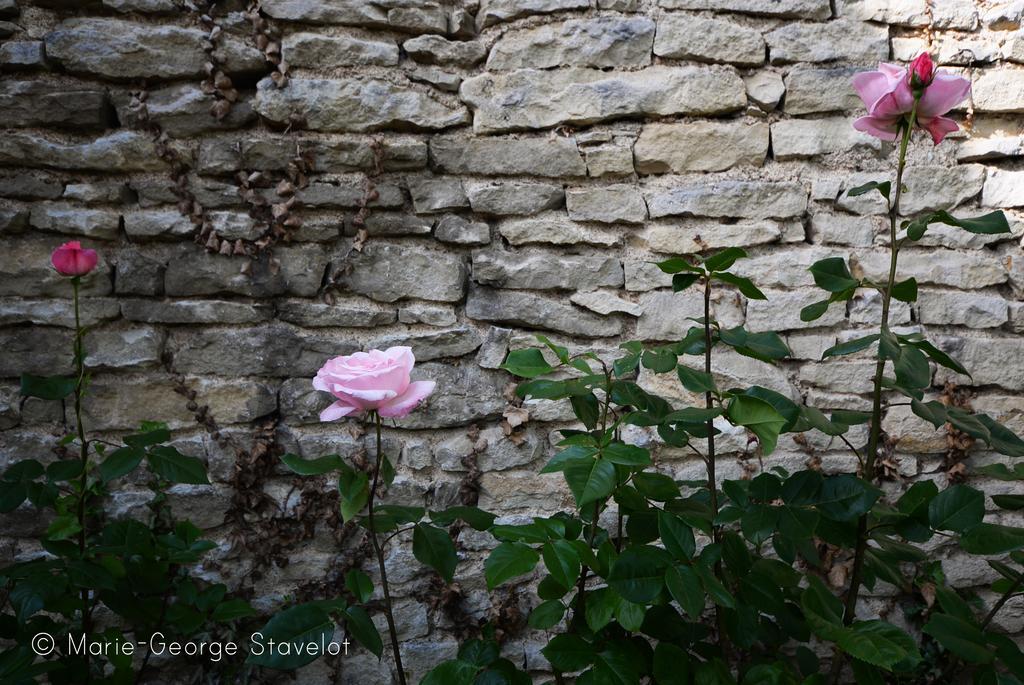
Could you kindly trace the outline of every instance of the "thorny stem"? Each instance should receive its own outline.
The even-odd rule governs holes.
[[[705,458],[707,473],[712,523],[718,514],[718,503],[717,484],[715,468],[715,441],[713,419],[709,418],[707,422],[707,454]],[[709,276],[705,278],[704,299],[705,366],[705,373],[711,375],[712,341],[711,314],[711,280]],[[715,621],[719,640],[727,661],[730,649],[725,629],[724,617],[720,607],[715,603]],[[714,395],[709,389],[705,394],[706,409],[713,409]],[[720,581],[723,577],[721,561],[717,561],[714,566],[715,575]],[[712,532],[713,542],[717,544],[720,540],[720,530],[718,526],[714,526]]]
[[[74,391],[74,407],[77,431],[80,448],[81,473],[77,515],[79,527],[78,544],[80,557],[84,559],[86,551],[87,534],[86,529],[86,514],[88,450],[89,444],[85,436],[85,430],[82,420],[82,401],[84,392],[85,376],[83,332],[81,324],[79,294],[80,279],[76,276],[71,279],[73,291],[73,302],[75,322],[75,334],[73,350],[76,373],[76,383]],[[88,589],[83,588],[80,593],[82,605],[82,626],[84,641],[88,645],[91,626],[90,596]],[[84,676],[86,684],[91,681],[90,655],[86,649]]]
[[[400,650],[387,577],[385,561],[382,547],[377,536],[374,505],[378,487],[383,457],[381,431],[381,418],[378,411],[372,411],[376,430],[376,462],[373,474],[373,479],[368,498],[368,509],[367,522],[372,544],[380,572],[385,614],[398,676],[399,685],[406,685],[406,677],[402,663]]]
[[[883,297],[880,330],[883,336],[889,332],[889,317],[892,294],[896,276],[899,247],[897,240],[897,225],[899,213],[899,203],[902,193],[902,179],[906,164],[906,153],[916,119],[916,101],[909,120],[904,124],[899,153],[895,187],[893,191],[893,199],[889,206],[890,234],[890,265],[886,287],[882,292]],[[886,359],[879,354],[875,367],[872,401],[872,410],[868,445],[864,463],[863,478],[873,479],[882,431],[882,384]],[[846,594],[844,606],[844,625],[850,626],[855,618],[868,540],[868,514],[864,513],[858,521],[857,538],[849,588]],[[831,673],[833,682],[838,684],[844,660],[841,653],[837,651]]]

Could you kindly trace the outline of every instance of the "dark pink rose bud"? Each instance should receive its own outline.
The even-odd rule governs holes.
[[[912,84],[913,87],[918,88],[928,86],[934,78],[935,68],[934,64],[928,52],[923,52],[913,61],[910,68]]]
[[[98,255],[96,251],[91,249],[83,249],[79,241],[70,241],[60,246],[52,253],[51,261],[55,269],[62,275],[72,277],[77,277],[86,275],[96,267],[98,260]]]

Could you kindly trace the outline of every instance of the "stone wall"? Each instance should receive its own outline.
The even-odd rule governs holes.
[[[904,211],[1007,209],[1015,237],[976,236],[939,226],[901,256],[903,273],[922,284],[919,303],[894,309],[898,325],[923,329],[974,371],[972,405],[1024,430],[1024,265],[1018,207],[1024,206],[1024,4],[965,0],[368,0],[224,0],[0,0],[0,325],[0,462],[49,453],[63,428],[53,404],[18,401],[18,374],[67,372],[71,319],[67,285],[47,268],[50,250],[73,238],[101,251],[102,266],[87,285],[88,348],[95,379],[87,417],[92,430],[118,435],[148,418],[168,421],[182,450],[209,460],[214,486],[175,488],[174,505],[224,545],[210,575],[245,587],[265,610],[338,566],[337,543],[326,523],[309,539],[270,551],[291,563],[258,564],[264,552],[236,544],[252,522],[303,510],[285,472],[254,468],[267,442],[309,456],[335,451],[357,456],[372,447],[353,423],[318,425],[317,413],[327,402],[309,383],[324,358],[371,346],[411,344],[420,363],[417,375],[439,382],[429,406],[387,430],[387,446],[401,458],[390,501],[441,506],[479,492],[480,506],[514,517],[571,505],[559,476],[536,473],[568,408],[541,402],[512,407],[508,376],[496,369],[508,348],[531,344],[534,332],[611,354],[621,340],[666,341],[682,336],[701,306],[694,294],[674,295],[652,262],[668,255],[738,245],[752,254],[739,268],[766,290],[766,303],[722,289],[713,304],[721,322],[784,333],[794,358],[773,368],[722,351],[717,370],[731,382],[763,384],[822,407],[864,408],[873,363],[864,357],[815,364],[823,349],[877,323],[881,303],[867,293],[810,324],[799,321],[799,308],[819,298],[806,267],[824,255],[848,256],[856,271],[877,279],[887,264],[881,201],[871,195],[848,199],[845,189],[890,174],[894,148],[850,128],[861,107],[849,84],[852,73],[886,59],[908,60],[924,48],[974,82],[973,99],[958,116],[967,129],[937,148],[922,140],[913,144]],[[407,663],[418,673],[454,649],[458,616],[411,598],[428,580],[401,547],[393,555]],[[964,455],[900,406],[889,415],[897,450],[888,461],[893,493],[922,477],[944,482]],[[487,594],[475,554],[487,541],[464,533],[458,581],[471,619],[529,599]],[[852,468],[844,446],[810,435],[804,443],[785,438],[766,466]],[[311,666],[302,681],[385,682],[376,660],[363,654]],[[3,559],[33,554],[37,519],[25,511],[4,523]],[[952,582],[979,587],[996,576],[982,560],[966,561],[939,546]],[[759,466],[743,435],[731,434],[719,472],[734,478]],[[544,635],[515,634],[511,651],[539,669]],[[115,495],[112,511],[137,512],[146,492],[138,482]],[[701,464],[662,450],[664,470],[697,478]],[[242,485],[265,496],[259,515],[239,516]],[[1024,605],[1016,603],[999,616],[1008,631],[1024,629]],[[934,386],[971,382],[939,371]],[[680,391],[646,376],[642,382],[677,397]],[[1013,483],[978,482],[990,492],[1005,492]],[[995,457],[971,452],[965,470]],[[885,609],[884,586],[866,608]]]

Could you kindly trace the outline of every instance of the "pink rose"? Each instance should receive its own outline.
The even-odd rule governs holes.
[[[854,128],[884,140],[893,141],[897,138],[900,124],[913,109],[915,100],[914,86],[923,90],[917,105],[916,117],[918,125],[929,132],[935,144],[940,143],[948,133],[958,130],[956,122],[943,115],[965,99],[970,93],[970,81],[956,75],[934,71],[930,57],[923,53],[913,63],[913,76],[906,68],[881,62],[877,71],[863,72],[854,76],[853,85],[868,110],[868,116],[858,118],[854,123]]]
[[[96,266],[98,261],[98,255],[96,251],[91,249],[82,249],[80,242],[76,241],[70,241],[60,246],[52,253],[51,262],[55,269],[62,275],[72,277],[77,277],[85,275],[92,271]]]
[[[315,389],[331,393],[338,400],[320,413],[320,421],[329,421],[370,410],[377,411],[381,417],[398,418],[406,416],[434,391],[435,381],[411,381],[410,376],[415,360],[411,348],[399,346],[382,351],[357,352],[351,355],[338,357],[328,360],[318,372],[312,383]]]

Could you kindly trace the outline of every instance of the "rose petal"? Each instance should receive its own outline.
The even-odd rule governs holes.
[[[416,381],[411,383],[404,394],[380,406],[378,410],[381,417],[390,418],[400,418],[408,415],[434,391],[436,385],[435,381]]]
[[[969,95],[971,88],[971,84],[969,80],[949,73],[939,72],[929,86],[925,89],[918,106],[918,116],[929,119],[943,115],[962,102]]]
[[[937,145],[944,139],[947,134],[955,132],[960,129],[958,124],[953,120],[946,117],[938,116],[926,120],[918,116],[918,122],[921,127],[928,131],[932,138],[935,145]]]
[[[857,118],[853,123],[853,127],[858,130],[883,140],[890,141],[896,140],[898,132],[900,117],[893,117],[885,118],[870,116]]]
[[[321,422],[333,421],[338,419],[360,411],[360,409],[342,401],[336,401],[322,411],[319,416]]]

